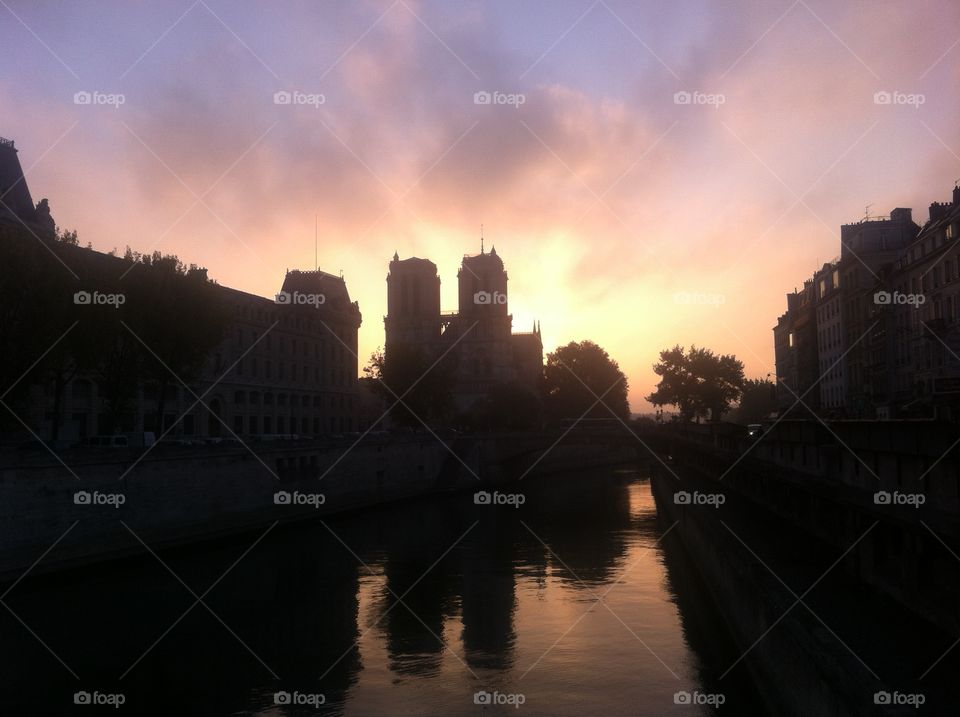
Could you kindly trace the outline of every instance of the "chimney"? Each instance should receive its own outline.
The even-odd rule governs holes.
[[[912,222],[912,208],[896,208],[892,210],[891,209],[890,218],[893,222],[907,224]]]
[[[945,216],[950,205],[943,203],[933,202],[929,208],[929,221],[934,222],[939,220],[944,216]]]
[[[954,187],[953,192],[953,206],[960,206],[960,183]]]

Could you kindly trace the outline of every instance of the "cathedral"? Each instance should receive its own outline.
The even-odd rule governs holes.
[[[455,366],[454,401],[458,410],[465,411],[486,397],[495,385],[522,385],[537,393],[543,365],[542,343],[539,325],[535,323],[531,332],[514,333],[508,306],[508,275],[494,247],[485,253],[481,242],[481,254],[464,256],[458,274],[458,312],[441,312],[440,295],[440,278],[435,264],[429,260],[413,257],[401,260],[396,252],[390,264],[387,278],[388,296],[388,312],[385,318],[385,349],[388,362],[391,348],[402,344],[424,348],[429,356],[438,358],[448,351]]]

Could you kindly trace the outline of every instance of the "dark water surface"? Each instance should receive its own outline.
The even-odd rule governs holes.
[[[474,505],[472,494],[425,500],[176,552],[48,580],[17,585],[4,599],[10,610],[0,610],[2,714],[271,715],[689,715],[712,714],[709,705],[676,704],[678,692],[702,700],[722,692],[725,714],[761,714],[744,670],[715,681],[737,657],[682,552],[663,534],[670,526],[658,520],[648,481],[635,470],[623,470],[519,484],[525,505]],[[92,701],[122,694],[121,708],[73,705],[77,691],[90,692]],[[276,692],[303,705],[277,705]]]

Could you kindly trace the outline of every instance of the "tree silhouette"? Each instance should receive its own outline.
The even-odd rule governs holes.
[[[605,350],[593,342],[588,340],[577,343],[572,342],[548,354],[544,371],[543,393],[546,414],[551,422],[565,419],[618,417],[626,421],[629,415],[629,405],[627,399],[628,381],[615,360],[611,359]]]
[[[743,364],[732,355],[716,355],[711,350],[692,346],[686,354],[683,347],[678,345],[660,352],[660,361],[652,368],[661,379],[654,392],[646,399],[656,406],[671,405],[678,407],[681,420],[686,421],[708,416],[714,421],[719,421],[722,415],[730,409],[730,404],[740,396],[744,385]]]
[[[422,421],[428,423],[439,423],[448,418],[452,410],[452,392],[454,380],[454,367],[450,353],[434,366],[434,360],[420,347],[399,343],[391,346],[388,354],[379,349],[371,355],[368,365],[364,369],[365,374],[376,381],[375,388],[388,407],[389,416],[400,426],[419,427]]]
[[[189,385],[198,378],[210,353],[221,341],[228,319],[227,307],[216,287],[207,277],[206,270],[193,266],[186,266],[174,255],[138,255],[128,248],[124,260],[135,264],[125,280],[130,300],[125,304],[130,307],[129,328],[139,340],[140,367],[143,380],[152,384],[157,391],[155,429],[163,432],[168,388],[182,381]]]
[[[222,297],[203,270],[184,266],[175,256],[139,255],[128,250],[124,259],[79,247],[76,232],[59,232],[50,240],[40,240],[20,227],[0,226],[0,317],[0,381],[4,387],[15,386],[5,400],[26,409],[30,386],[48,385],[52,400],[51,437],[55,442],[59,437],[65,390],[72,380],[81,376],[96,380],[106,423],[101,430],[113,431],[131,423],[138,388],[148,382],[164,386],[173,379],[171,369],[187,383],[196,379],[208,354],[219,341],[228,319]],[[77,292],[123,295],[123,301],[110,304],[78,301]],[[0,419],[1,424],[16,429],[20,426],[9,416]],[[164,391],[160,392],[158,412],[162,416]]]
[[[759,423],[772,413],[777,411],[777,403],[774,383],[766,379],[747,379],[744,384],[739,404],[731,413],[731,419],[741,424]]]

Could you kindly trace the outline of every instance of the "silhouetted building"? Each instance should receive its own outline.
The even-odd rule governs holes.
[[[845,386],[843,354],[842,307],[839,266],[837,262],[825,264],[814,276],[814,289],[816,293],[816,319],[818,366],[820,379],[819,388],[820,408],[827,414],[839,412],[845,403],[846,390]]]
[[[388,312],[385,318],[385,350],[388,360],[392,348],[402,344],[424,348],[429,356],[437,358],[447,353],[456,367],[454,397],[456,407],[463,412],[485,397],[496,384],[522,384],[536,392],[543,365],[541,334],[537,323],[529,333],[512,333],[512,318],[508,310],[508,277],[501,259],[494,248],[487,254],[482,249],[479,255],[465,255],[458,273],[459,311],[443,312],[440,307],[440,281],[435,263],[415,257],[403,260],[395,253],[387,276],[388,294]]]
[[[960,187],[954,187],[952,201],[931,204],[927,223],[921,228],[913,221],[911,209],[897,208],[887,217],[870,217],[841,227],[841,255],[839,261],[824,265],[800,291],[788,295],[788,308],[773,329],[778,381],[778,403],[783,411],[795,401],[787,387],[798,393],[819,380],[818,403],[804,398],[809,407],[823,414],[857,418],[938,417],[955,418],[960,397]],[[814,306],[815,370],[810,372],[809,306]]]
[[[840,265],[842,300],[842,323],[844,331],[847,396],[847,413],[853,417],[871,418],[888,411],[892,396],[891,334],[879,315],[874,295],[880,288],[880,275],[898,259],[905,248],[916,236],[920,228],[913,222],[911,208],[898,208],[891,211],[890,216],[868,218],[841,227],[841,252]]]
[[[797,405],[797,410],[807,407],[815,410],[819,405],[819,393],[814,389],[818,378],[818,344],[816,306],[816,294],[813,280],[808,279],[801,290],[787,294],[787,311],[780,317],[774,330],[775,338],[775,354],[777,377],[777,407],[782,411]]]
[[[935,412],[943,417],[954,417],[960,398],[960,276],[960,187],[954,187],[951,202],[930,204],[928,221],[902,254],[894,267],[892,287],[898,294],[890,293],[890,301],[881,307],[896,332],[896,346],[894,356],[894,394],[898,413],[902,415],[930,415]]]
[[[31,386],[23,417],[37,435],[71,443],[107,433],[161,434],[170,427],[169,438],[188,440],[212,437],[231,437],[231,431],[242,438],[298,435],[308,437],[355,431],[357,426],[358,329],[362,319],[358,304],[351,301],[343,278],[320,271],[288,271],[276,297],[266,298],[226,287],[213,286],[225,305],[229,316],[220,345],[211,351],[198,377],[187,391],[172,374],[165,390],[163,418],[158,418],[159,383],[146,375],[132,376],[131,407],[121,413],[109,411],[104,379],[97,369],[80,370],[70,377],[60,394],[59,410],[55,410],[57,395],[52,383],[44,377]],[[57,241],[45,199],[34,208],[12,141],[0,139],[0,221],[9,225],[3,240],[33,246],[37,240],[56,248],[68,267],[115,279],[115,289],[122,292],[125,282],[136,282],[135,275],[127,276],[132,260]],[[60,431],[54,432],[54,418],[60,416]],[[199,395],[210,410],[196,402]],[[65,271],[61,280],[70,281]]]
[[[51,216],[47,200],[43,198],[36,206],[34,204],[18,158],[18,153],[13,140],[0,137],[0,222],[4,221],[27,226],[30,231],[50,235],[55,231],[55,225]]]
[[[273,300],[227,288],[222,289],[233,310],[233,323],[210,361],[201,386],[211,384],[223,376],[205,400],[213,412],[222,418],[235,433],[242,436],[275,435],[319,436],[356,431],[357,385],[357,340],[361,317],[358,303],[351,301],[343,278],[320,271],[287,271],[280,293]],[[194,433],[185,425],[183,435],[230,436],[223,424],[202,407],[187,415],[197,414]],[[298,297],[315,297],[304,303],[297,303]],[[184,409],[192,402],[186,394]],[[155,430],[148,420],[145,430]]]
[[[357,338],[361,317],[357,302],[351,302],[343,279],[323,272],[288,272],[283,287],[301,286],[326,297],[319,309],[288,305],[227,287],[217,287],[231,316],[219,346],[211,352],[199,378],[187,390],[173,376],[166,388],[162,426],[157,418],[158,387],[148,380],[135,387],[132,410],[120,417],[121,425],[111,423],[119,418],[109,412],[99,375],[81,372],[64,388],[59,439],[69,444],[100,434],[153,432],[158,437],[169,428],[168,439],[189,441],[210,438],[233,438],[315,437],[357,430]],[[45,438],[53,436],[54,397],[50,386],[39,386],[34,390],[28,422]],[[117,273],[123,270],[122,259],[80,248],[75,249],[117,264]],[[197,403],[197,395],[209,409]]]

